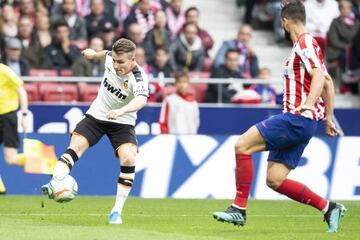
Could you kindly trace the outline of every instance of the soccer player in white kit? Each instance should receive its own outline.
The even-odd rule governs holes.
[[[137,115],[136,112],[145,106],[149,94],[148,79],[144,71],[135,61],[135,53],[136,47],[134,43],[129,40],[123,38],[116,41],[112,47],[112,51],[104,51],[96,52],[91,49],[85,49],[82,53],[87,60],[105,58],[105,70],[103,79],[97,97],[92,103],[83,120],[79,122],[71,136],[70,144],[68,148],[60,158],[54,170],[53,177],[59,179],[64,178],[71,170],[74,164],[88,148],[94,145],[101,139],[104,134],[108,136],[116,155],[120,160],[121,167],[118,182],[116,201],[111,211],[109,220],[110,224],[121,224],[122,220],[121,216],[123,207],[127,197],[132,187],[135,175],[135,157],[138,151],[134,127]],[[42,187],[43,192],[53,198],[48,190],[47,184]]]

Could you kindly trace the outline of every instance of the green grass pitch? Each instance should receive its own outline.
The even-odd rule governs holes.
[[[72,240],[100,240],[127,239],[136,240],[161,239],[172,240],[233,239],[250,240],[285,239],[298,240],[314,239],[318,240],[327,239],[360,239],[360,202],[351,202],[343,201],[348,210],[342,222],[340,231],[334,234],[325,233],[326,225],[322,220],[322,214],[311,208],[291,201],[265,201],[253,200],[249,202],[248,211],[248,220],[245,227],[236,227],[232,225],[215,221],[212,217],[212,212],[225,209],[231,202],[231,200],[215,200],[211,199],[203,200],[153,199],[129,198],[125,206],[122,225],[108,225],[108,214],[115,199],[108,197],[77,197],[73,202],[60,204],[41,196],[0,196],[0,240],[29,240],[51,239]]]

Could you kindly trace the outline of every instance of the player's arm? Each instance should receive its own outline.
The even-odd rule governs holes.
[[[333,120],[334,98],[335,94],[334,86],[332,78],[328,75],[326,75],[325,78],[324,88],[322,94],[323,95],[321,95],[325,102],[325,109],[326,117],[325,121],[326,129],[326,134],[330,135],[331,136],[335,136],[339,134],[339,130],[338,129],[337,130],[333,121]]]
[[[310,109],[304,109],[306,110],[310,110],[313,106],[317,100],[321,95],[322,94],[325,82],[325,77],[322,71],[318,68],[313,68],[309,73],[312,78],[311,80],[310,91],[308,96],[304,105]]]
[[[109,111],[107,114],[107,118],[110,119],[115,119],[126,113],[130,112],[134,112],[139,110],[145,106],[147,102],[147,96],[142,95],[138,95],[133,99],[126,105],[119,109]]]
[[[83,50],[81,54],[83,55],[85,59],[90,60],[95,60],[104,59],[108,51],[106,50],[104,50],[96,52],[95,50],[88,48],[84,50]]]

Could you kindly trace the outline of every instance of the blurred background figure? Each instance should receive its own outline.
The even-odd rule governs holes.
[[[185,14],[182,8],[183,1],[181,0],[170,0],[169,5],[166,9],[165,12],[167,16],[168,21],[167,25],[169,30],[170,30],[172,40],[176,39],[177,35],[179,34],[185,22]]]
[[[13,37],[17,36],[18,33],[17,20],[14,9],[12,5],[7,4],[3,6],[1,10],[0,23],[0,32],[6,37]]]
[[[359,20],[356,19],[355,15],[352,11],[352,4],[350,0],[340,0],[339,3],[340,16],[332,21],[327,37],[327,48],[326,55],[329,67],[330,72],[335,79],[335,84],[338,89],[342,83],[341,76],[339,73],[344,73],[347,69],[349,62],[349,52],[351,47],[352,41],[356,34],[359,30],[360,24]]]
[[[79,56],[80,54],[80,50],[76,45],[71,44],[70,39],[70,29],[66,22],[61,21],[54,24],[54,29],[55,33],[54,38],[52,42],[49,46],[45,48],[46,63],[48,68],[56,69],[57,70],[70,69],[72,65]]]
[[[253,90],[256,92],[260,95],[262,104],[263,103],[269,103],[275,105],[276,101],[276,97],[277,95],[275,89],[269,84],[254,84],[247,88]],[[268,80],[270,81],[272,77],[271,71],[269,68],[263,67],[264,68],[260,68],[259,71],[258,79],[264,80]]]
[[[151,66],[151,71],[150,73],[156,78],[161,78],[165,77],[167,78],[171,77],[173,70],[169,61],[169,54],[167,49],[165,48],[160,48],[162,47],[155,49],[155,57],[150,64]]]
[[[30,18],[32,24],[35,25],[36,14],[35,1],[36,0],[20,0],[18,5],[17,6],[16,11],[18,16],[22,17],[26,16],[26,17]]]
[[[51,44],[52,38],[50,27],[50,20],[48,14],[45,12],[37,12],[36,15],[36,19],[35,30],[34,34],[37,39],[39,39],[41,45],[43,49],[44,48]]]
[[[91,38],[96,36],[101,33],[102,29],[107,25],[111,25],[113,28],[117,29],[118,25],[118,21],[110,14],[106,14],[104,0],[91,0],[90,8],[91,10],[90,14],[85,17],[88,36],[88,38]]]
[[[22,58],[26,59],[29,63],[31,68],[40,68],[44,66],[44,60],[45,58],[44,51],[41,45],[39,38],[36,34],[33,33],[33,30],[34,26],[29,17],[25,16],[19,19],[18,26],[18,37],[20,40],[22,44]]]
[[[187,23],[189,24],[185,24],[183,31],[174,42],[170,45],[170,62],[174,70],[179,70],[181,69],[189,71],[201,71],[203,68],[205,56],[205,50],[203,46],[200,38],[198,35],[198,30],[196,25],[191,23]]]
[[[102,39],[104,43],[104,49],[107,50],[111,51],[113,43],[116,41],[118,36],[116,30],[116,26],[115,26],[110,22],[106,22],[103,26],[100,33],[100,34],[95,35],[97,36],[99,35]]]
[[[126,34],[128,33],[129,27],[131,23],[137,23],[140,25],[141,29],[141,40],[143,41],[148,31],[150,31],[153,27],[155,22],[154,15],[155,10],[151,8],[151,1],[149,0],[139,0],[137,4],[135,5],[134,6],[132,10],[126,19],[124,23],[124,29]]]
[[[139,46],[137,46],[135,53],[135,59],[138,64],[139,65],[144,69],[146,73],[150,73],[151,71],[151,67],[147,62],[145,51],[145,49],[143,47]]]
[[[200,118],[199,107],[197,102],[194,96],[190,91],[190,79],[186,71],[181,71],[176,73],[175,78],[176,93],[167,96],[163,101],[160,114],[160,123],[161,133],[166,134],[196,134],[198,130],[200,123]]]
[[[209,50],[211,50],[214,44],[213,38],[210,35],[205,29],[200,28],[199,23],[200,13],[198,8],[194,7],[189,7],[185,12],[185,23],[191,23],[196,25],[198,29],[198,35],[200,38],[205,49],[206,55],[207,56],[209,56]]]
[[[305,0],[304,4],[306,11],[306,24],[308,32],[316,39],[324,54],[326,46],[326,37],[332,21],[340,15],[338,4],[335,0]]]
[[[76,4],[75,0],[63,0],[61,11],[61,12],[53,17],[52,22],[55,23],[59,21],[66,21],[70,29],[70,39],[73,40],[83,40],[87,39],[87,32],[86,23],[85,19],[76,12]]]
[[[127,38],[133,42],[134,42],[136,46],[142,45],[143,41],[141,25],[136,22],[129,24],[128,30],[125,36]]]
[[[218,67],[214,67],[211,74],[210,78],[233,78],[235,79],[242,78],[242,76],[238,66],[239,56],[239,52],[235,49],[229,49],[225,55],[225,62]],[[230,88],[230,84],[220,84],[220,88],[218,84],[208,84],[208,87],[205,99],[206,102],[213,103],[218,102],[219,100],[223,103],[230,103],[231,99],[236,92],[234,89]],[[221,97],[218,95],[221,94]]]
[[[88,60],[83,57],[78,57],[76,61],[74,63],[72,67],[73,75],[76,76],[98,77],[103,76],[103,74],[105,69],[104,62],[105,64],[105,59],[97,60],[98,59]],[[89,47],[97,52],[104,50],[104,43],[102,39],[98,37],[95,37],[91,39],[89,43]]]
[[[248,78],[257,76],[259,67],[258,64],[258,59],[255,52],[254,47],[250,46],[250,42],[252,37],[252,27],[246,24],[241,26],[238,32],[237,39],[229,40],[224,41],[221,46],[216,55],[214,62],[214,67],[218,67],[220,65],[224,63],[225,53],[230,49],[237,49],[240,55],[238,65],[243,75],[248,77]]]
[[[162,48],[169,49],[169,48],[171,41],[171,37],[170,33],[166,27],[167,21],[166,16],[164,11],[160,10],[155,13],[155,21],[154,28],[148,32],[144,40],[143,45],[146,51],[146,55],[149,62],[154,61],[155,51],[158,48]]]
[[[21,54],[22,46],[20,40],[17,38],[9,38],[6,40],[5,47],[5,55],[2,61],[9,67],[19,76],[25,76],[29,75],[29,72],[30,68],[29,64],[25,59],[21,58]]]

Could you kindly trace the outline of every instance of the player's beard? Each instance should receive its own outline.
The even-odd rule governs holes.
[[[287,31],[284,27],[283,31],[284,29],[284,35],[285,39],[289,41],[290,42],[292,42],[291,36],[289,31]]]

